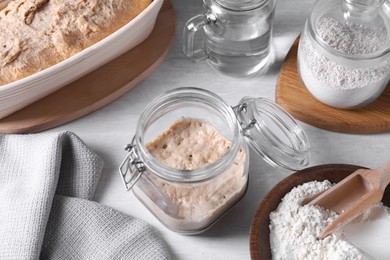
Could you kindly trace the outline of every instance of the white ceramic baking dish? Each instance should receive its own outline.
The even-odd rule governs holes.
[[[50,94],[71,82],[90,72],[133,48],[146,39],[150,34],[153,29],[157,16],[164,0],[154,0],[146,9],[131,21],[117,31],[93,45],[69,58],[57,64],[27,77],[0,87],[0,118],[3,118],[12,113]]]

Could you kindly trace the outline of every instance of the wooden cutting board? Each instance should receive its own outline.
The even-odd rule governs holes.
[[[29,133],[42,131],[71,121],[93,112],[102,107],[110,103],[134,87],[152,73],[164,60],[173,42],[176,24],[175,13],[170,0],[165,0],[157,18],[155,26],[150,36],[138,46],[94,71],[64,87],[52,94],[0,120],[0,133]]]
[[[276,85],[276,102],[288,111],[295,118],[314,126],[332,131],[359,134],[381,133],[390,131],[390,83],[380,97],[376,101],[365,107],[357,109],[347,110],[339,109],[327,106],[316,100],[305,88],[299,78],[297,67],[297,53],[299,40],[299,36],[291,48],[281,68]]]

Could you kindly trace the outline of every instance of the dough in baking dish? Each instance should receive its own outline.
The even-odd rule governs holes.
[[[153,1],[149,0],[13,0],[0,13],[0,85],[4,85],[30,75],[64,60],[106,37],[126,24],[146,8]]]

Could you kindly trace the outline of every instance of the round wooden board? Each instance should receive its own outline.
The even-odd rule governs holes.
[[[154,71],[164,60],[173,42],[176,24],[175,13],[170,0],[165,0],[157,18],[155,26],[152,32],[148,38],[136,47],[124,54],[83,77],[62,88],[54,93],[0,120],[0,133],[29,133],[42,131],[71,121],[93,112],[113,101],[134,87]]]
[[[282,198],[293,188],[304,183],[316,180],[321,181],[328,180],[335,184],[356,170],[364,167],[354,165],[338,164],[328,164],[308,168],[297,172],[287,177],[280,182],[268,192],[257,209],[252,221],[250,232],[250,254],[252,259],[259,260],[257,259],[264,260],[272,259],[269,236],[270,235],[269,224],[270,223],[269,214],[276,210]],[[385,191],[382,201],[385,205],[390,206],[390,184]]]
[[[380,97],[376,101],[365,107],[356,109],[348,110],[339,109],[327,106],[316,100],[306,89],[300,80],[297,69],[297,53],[299,40],[299,36],[291,48],[281,68],[276,85],[276,102],[284,108],[297,119],[314,126],[332,131],[359,134],[381,133],[390,131],[390,83]]]

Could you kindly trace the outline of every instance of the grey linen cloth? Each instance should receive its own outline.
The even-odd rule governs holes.
[[[46,133],[28,135],[0,135],[0,259],[158,259],[169,259],[169,254],[164,243],[150,226],[140,220],[125,215],[111,208],[91,201],[97,185],[103,166],[102,160],[94,153],[74,134],[70,132]]]

